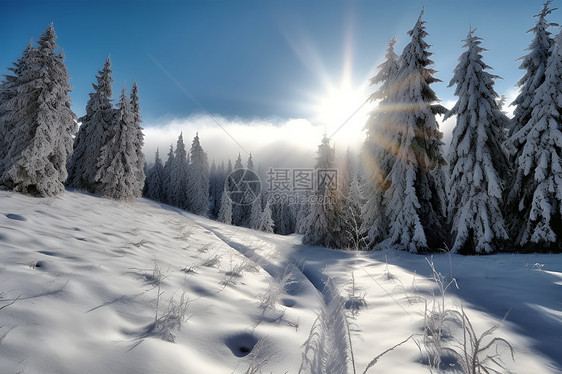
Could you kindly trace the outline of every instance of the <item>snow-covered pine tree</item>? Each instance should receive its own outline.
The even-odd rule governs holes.
[[[225,166],[224,162],[220,162],[222,163],[217,167],[215,172],[210,174],[210,187],[212,199],[213,203],[211,213],[213,217],[218,217],[219,212],[221,203],[222,195],[224,191],[224,186],[226,178],[226,173]]]
[[[241,169],[243,168],[242,161],[240,153],[239,154],[236,160],[234,165],[233,170]]]
[[[212,218],[216,217],[215,210],[220,203],[220,198],[221,197],[217,198],[216,191],[216,184],[218,181],[219,174],[217,166],[215,160],[213,160],[210,167],[209,174],[209,213]]]
[[[140,175],[144,176],[144,172],[141,170],[144,166],[144,161],[141,165],[138,160],[139,149],[138,136],[135,120],[130,101],[126,94],[125,88],[123,88],[118,106],[118,110],[114,122],[107,131],[106,141],[105,145],[101,148],[96,169],[97,173],[95,177],[97,184],[97,191],[100,195],[120,200],[130,200],[141,196],[144,182],[144,178],[140,179]]]
[[[482,39],[474,35],[474,30],[470,29],[464,45],[466,50],[461,56],[449,86],[456,85],[455,94],[459,99],[452,109],[446,114],[445,119],[457,115],[456,122],[447,159],[449,166],[448,195],[448,218],[452,228],[453,238],[452,252],[473,253],[488,253],[500,249],[500,244],[508,238],[502,213],[504,180],[508,166],[507,158],[502,147],[504,130],[509,120],[503,113],[497,103],[499,97],[493,88],[495,79],[499,77],[486,71],[491,68],[483,62],[481,53],[486,50],[480,46]]]
[[[8,120],[6,139],[9,143],[5,154],[0,183],[20,192],[37,196],[54,196],[64,191],[64,182],[67,177],[66,162],[72,150],[72,136],[76,129],[75,115],[70,108],[70,78],[64,63],[65,57],[62,52],[57,53],[56,35],[52,22],[40,37],[37,48],[27,48],[14,81],[15,94],[5,103],[5,108],[11,111]]]
[[[379,242],[383,240],[386,234],[388,224],[385,218],[383,203],[384,194],[388,186],[387,177],[394,161],[394,152],[397,145],[392,143],[394,129],[390,127],[389,118],[396,108],[393,104],[392,100],[397,89],[397,74],[400,66],[398,57],[394,51],[397,38],[393,37],[388,44],[385,62],[377,66],[380,72],[371,79],[371,85],[381,84],[378,90],[369,97],[371,102],[379,101],[378,106],[371,112],[365,127],[367,134],[362,153],[363,166],[365,170],[365,182],[362,188],[366,201],[362,208],[362,225],[361,230],[368,238],[367,247],[371,249]]]
[[[4,75],[0,87],[0,176],[2,175],[8,161],[5,158],[10,147],[11,141],[9,138],[13,133],[14,127],[12,116],[19,110],[19,106],[25,103],[21,101],[17,101],[18,78],[22,75],[24,69],[29,69],[32,64],[30,60],[35,51],[31,40],[19,59],[8,69],[13,74]]]
[[[134,148],[136,152],[137,165],[135,165],[135,169],[139,175],[135,175],[135,180],[142,185],[145,179],[144,167],[145,163],[145,157],[142,149],[144,145],[144,136],[143,129],[141,126],[142,119],[140,114],[140,110],[138,88],[136,81],[134,81],[132,87],[130,97],[130,103],[133,120],[133,126],[132,124],[134,135],[133,134]]]
[[[161,159],[159,155],[159,150],[157,149],[155,156],[154,165],[149,169],[147,173],[144,187],[143,196],[149,199],[157,201],[163,202],[164,198],[165,191],[164,178],[164,167]]]
[[[328,179],[322,181],[320,177],[316,179],[323,183],[318,183],[314,195],[314,201],[310,201],[309,213],[305,219],[305,223],[300,226],[304,228],[303,244],[321,246],[333,248],[337,248],[341,245],[340,236],[342,235],[341,220],[341,205],[340,192],[331,185]],[[335,169],[335,149],[330,146],[329,139],[325,134],[318,148],[316,167],[316,172],[322,172],[322,170]]]
[[[235,202],[232,206],[232,224],[238,226],[250,227],[250,219],[251,205],[243,205]],[[240,152],[236,160],[232,171],[235,172],[235,178],[243,174],[242,172],[236,173],[236,170],[244,169]],[[233,192],[233,188],[243,188],[246,186],[243,184],[239,184],[235,186],[231,183],[227,183],[227,188],[229,192]],[[240,194],[243,194],[243,191],[239,191]]]
[[[229,196],[228,195],[227,191],[224,191],[222,195],[221,200],[220,208],[217,220],[220,222],[228,224],[232,224],[232,218],[233,213],[232,206],[232,202]]]
[[[105,62],[102,70],[98,71],[96,78],[96,84],[92,84],[94,91],[89,94],[90,98],[86,106],[86,114],[77,120],[82,123],[74,140],[73,152],[68,165],[69,175],[67,181],[67,185],[73,188],[82,189],[86,190],[92,193],[99,193],[95,180],[95,176],[98,172],[97,165],[98,159],[100,155],[100,150],[107,142],[108,129],[112,124],[114,120],[114,112],[111,100],[112,92],[111,61],[109,56]]]
[[[281,235],[288,235],[296,232],[296,221],[297,213],[294,208],[299,204],[293,204],[289,205],[288,201],[275,201],[275,199],[270,199],[269,197],[264,200],[269,203],[271,214],[274,224],[274,232]]]
[[[171,204],[171,199],[172,187],[171,189],[172,181],[172,170],[174,162],[174,153],[173,144],[170,144],[170,148],[167,155],[167,159],[164,165],[163,186],[163,190],[162,194],[164,203]]]
[[[522,62],[519,68],[526,71],[525,75],[518,81],[517,86],[521,89],[518,95],[511,105],[516,105],[509,134],[512,135],[519,131],[529,120],[531,116],[532,104],[538,87],[544,82],[546,65],[550,52],[549,52],[554,42],[548,29],[550,26],[559,26],[555,23],[549,23],[545,18],[557,8],[550,8],[552,0],[548,0],[544,4],[540,13],[534,16],[538,19],[534,27],[527,31],[533,33],[534,37],[531,43],[527,49],[530,52],[525,56],[521,58]],[[508,143],[508,146],[520,149],[521,145]]]
[[[255,199],[259,201],[260,210],[259,217],[254,217],[253,204],[245,205],[240,207],[239,213],[243,218],[239,225],[246,226],[252,228],[252,221],[257,219],[255,218],[261,219],[261,213],[262,199],[263,195],[260,190],[260,196]],[[251,181],[256,181],[260,184],[259,178],[255,170],[253,158],[251,152],[250,153],[246,165],[246,169],[253,171],[246,174],[246,180]],[[259,226],[259,220],[256,225]]]
[[[262,214],[261,199],[257,198],[259,199],[255,199],[251,205],[250,219],[249,224],[249,228],[256,230],[260,230],[260,228],[262,220]]]
[[[364,206],[364,200],[361,193],[361,186],[358,179],[355,175],[352,179],[349,189],[349,193],[345,196],[342,207],[342,230],[343,234],[341,238],[342,244],[342,248],[357,250],[362,250],[366,248],[367,238],[366,238],[362,229],[362,224],[361,207]]]
[[[304,191],[296,195],[302,202],[301,204],[300,202],[298,211],[296,215],[295,232],[299,234],[304,234],[306,230],[306,217],[310,214],[311,206],[310,202],[312,193],[308,191]],[[282,227],[281,223],[276,221],[276,227],[278,228]]]
[[[525,250],[539,250],[562,251],[562,90],[562,31],[556,37],[547,62],[544,81],[538,88],[531,103],[532,112],[528,122],[510,138],[511,144],[520,144],[515,160],[515,173],[508,199],[509,206],[514,208],[512,212],[512,227],[516,245]]]
[[[190,175],[188,182],[187,188],[190,211],[195,214],[202,215],[207,215],[209,208],[209,169],[207,155],[200,144],[199,138],[197,133],[193,140],[190,152],[191,156]]]
[[[251,152],[250,152],[247,162],[247,169],[252,170],[254,170],[254,165],[253,158]]]
[[[183,141],[183,134],[180,132],[177,142],[174,156],[170,171],[170,183],[169,188],[170,204],[178,207],[184,209],[188,208],[187,190],[189,177],[189,167],[185,145]]]
[[[275,224],[272,217],[272,212],[268,201],[266,204],[261,215],[261,220],[257,229],[261,231],[269,232],[270,233],[274,232]]]
[[[422,250],[443,248],[447,240],[444,224],[445,208],[445,175],[442,169],[445,162],[440,150],[442,134],[439,130],[435,115],[447,112],[443,106],[435,104],[438,100],[434,91],[430,88],[430,84],[440,81],[432,75],[436,72],[426,66],[434,63],[429,59],[428,44],[423,40],[427,35],[422,18],[423,10],[416,24],[408,33],[412,39],[405,47],[401,56],[401,65],[397,74],[398,90],[390,95],[392,102],[399,105],[400,109],[390,113],[388,120],[389,125],[394,131],[390,143],[397,145],[394,161],[388,177],[390,184],[384,195],[384,208],[389,221],[388,244],[414,252]]]

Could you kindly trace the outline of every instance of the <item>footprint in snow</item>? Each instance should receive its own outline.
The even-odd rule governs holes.
[[[255,346],[259,340],[256,336],[248,332],[241,332],[241,333],[227,337],[225,340],[226,345],[236,357],[244,357],[251,353]]]
[[[20,221],[24,221],[28,220],[26,218],[22,216],[17,214],[10,213],[5,215],[8,219],[10,219]]]

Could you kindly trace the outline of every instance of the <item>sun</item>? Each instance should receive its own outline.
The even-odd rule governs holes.
[[[340,71],[334,71],[334,61],[324,59],[326,51],[319,50],[317,46],[307,34],[305,30],[299,29],[299,34],[286,33],[287,41],[294,53],[317,83],[314,87],[302,87],[298,88],[302,95],[296,104],[304,117],[319,131],[323,132],[340,148],[358,148],[364,137],[363,129],[368,118],[368,114],[376,103],[372,103],[368,100],[372,90],[369,78],[372,72],[362,72],[369,74],[360,79],[354,69],[354,43],[354,18],[351,14],[346,17],[341,56],[342,62]]]
[[[350,133],[359,134],[363,127],[367,118],[370,107],[367,102],[369,96],[366,83],[358,85],[354,85],[350,79],[342,79],[339,84],[328,84],[322,92],[314,95],[311,106],[312,120],[316,125],[324,126],[327,135],[331,137],[336,134],[340,137]]]
[[[314,105],[315,119],[326,126],[331,127],[340,125],[350,117],[355,114],[356,111],[360,110],[367,97],[362,87],[352,87],[349,82],[345,82],[339,86],[330,86],[323,95],[318,96]]]

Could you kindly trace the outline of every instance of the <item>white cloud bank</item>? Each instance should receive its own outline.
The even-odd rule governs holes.
[[[231,119],[220,116],[212,116],[195,115],[182,119],[175,119],[163,124],[155,126],[144,126],[145,144],[144,151],[149,164],[153,162],[155,150],[159,148],[161,157],[165,162],[170,144],[173,144],[175,149],[178,135],[183,132],[184,142],[188,150],[191,145],[192,139],[198,131],[202,146],[206,151],[211,163],[213,159],[218,163],[230,159],[233,163],[240,153],[245,164],[250,151],[256,163],[266,167],[309,167],[314,165],[315,153],[325,131],[330,136],[330,131],[322,126],[315,125],[306,119],[260,119],[246,120],[238,118]],[[339,151],[345,151],[348,147],[358,150],[364,136],[359,128],[350,125],[344,127],[331,138]]]
[[[176,145],[178,134],[183,133],[185,146],[189,150],[193,138],[198,131],[202,146],[207,152],[210,163],[214,160],[218,163],[229,160],[235,161],[239,153],[245,163],[251,151],[256,164],[266,168],[271,166],[293,168],[315,166],[315,153],[324,133],[330,136],[338,154],[338,158],[342,159],[348,148],[354,153],[358,153],[365,138],[364,126],[369,108],[365,108],[345,124],[337,123],[329,127],[318,125],[307,119],[254,119],[228,118],[218,115],[193,115],[187,118],[170,120],[154,125],[145,125],[145,144],[144,151],[149,164],[153,163],[155,150],[159,147],[161,157],[165,162],[170,144]],[[445,121],[439,116],[440,129],[444,134],[443,140],[447,149],[451,139],[452,131],[456,123],[456,116]],[[507,105],[514,100],[518,92],[514,89],[506,93]],[[443,102],[444,106],[450,109],[456,101],[451,100]],[[504,110],[512,118],[514,107],[507,106]]]

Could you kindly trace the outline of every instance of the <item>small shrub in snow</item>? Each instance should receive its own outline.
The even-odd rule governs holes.
[[[464,374],[476,374],[493,373],[497,374],[509,372],[502,359],[506,352],[501,351],[502,346],[514,360],[514,347],[504,338],[494,336],[494,332],[499,328],[495,325],[479,335],[474,328],[467,314],[461,306],[461,311],[447,307],[445,297],[447,290],[452,286],[459,288],[454,277],[449,280],[435,269],[432,259],[426,259],[432,270],[433,279],[438,288],[439,294],[433,297],[431,310],[426,304],[424,316],[424,322],[423,345],[426,351],[426,358],[430,371],[440,371],[445,358],[455,361],[449,365],[459,364]],[[458,335],[462,335],[462,340],[459,340]]]
[[[264,309],[270,309],[273,311],[275,311],[281,296],[284,292],[286,286],[291,278],[291,273],[286,273],[278,280],[270,281],[268,290],[262,297],[260,303],[260,307]]]
[[[206,257],[207,258],[203,259],[200,266],[205,267],[216,267],[220,262],[220,260],[221,256],[217,254]]]
[[[186,295],[186,287],[184,283],[183,292],[177,301],[173,296],[169,299],[163,313],[159,314],[158,309],[160,306],[160,299],[163,293],[161,293],[159,288],[156,305],[157,305],[155,316],[154,326],[152,332],[161,336],[162,340],[170,342],[175,342],[175,336],[172,331],[172,330],[181,328],[182,323],[187,321],[189,317],[187,313],[190,303],[189,299]]]
[[[469,374],[496,373],[495,374],[507,373],[510,371],[506,368],[502,359],[501,346],[507,351],[513,361],[515,359],[513,346],[504,338],[496,337],[492,334],[497,330],[498,326],[493,326],[480,335],[477,334],[463,308],[461,308],[461,316],[463,332],[463,339],[459,349],[453,352],[460,363],[464,373]]]
[[[355,282],[355,276],[353,271],[352,271],[350,280],[347,287],[348,297],[344,305],[345,309],[349,310],[354,318],[358,314],[360,310],[367,307],[367,304],[365,298],[365,292],[362,292]]]
[[[179,270],[187,274],[192,274],[197,273],[198,267],[199,266],[192,265],[190,266],[188,266],[181,269]]]
[[[433,296],[430,308],[426,300],[424,315],[423,342],[427,352],[427,360],[428,364],[431,369],[439,370],[446,349],[444,345],[444,341],[450,338],[451,334],[450,332],[453,325],[457,323],[459,315],[457,311],[447,307],[446,300],[446,294],[448,289],[452,286],[458,287],[455,277],[449,280],[435,269],[433,258],[429,259],[425,258],[432,271],[433,280],[438,289],[438,294]]]

